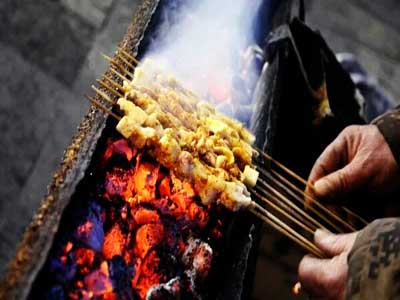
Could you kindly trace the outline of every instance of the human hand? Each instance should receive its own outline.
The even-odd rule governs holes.
[[[298,273],[302,288],[307,292],[312,300],[344,300],[346,295],[346,287],[348,272],[347,256],[352,248],[358,233],[358,232],[347,234],[336,235],[322,230],[317,230],[314,236],[315,244],[327,255],[328,259],[321,259],[306,255],[299,264]]]
[[[363,190],[368,192],[379,193],[393,191],[400,178],[400,169],[390,149],[383,136],[375,125],[364,125],[362,126],[350,126],[344,129],[339,135],[325,150],[317,160],[310,174],[308,181],[314,185],[314,190],[309,192],[313,194],[320,199],[339,199],[349,194]]]

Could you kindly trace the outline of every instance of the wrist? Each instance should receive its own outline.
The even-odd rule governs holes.
[[[371,124],[376,125],[380,132],[383,136],[389,147],[398,166],[400,166],[400,110],[394,110],[396,111],[391,111],[382,115],[374,120],[373,120]]]

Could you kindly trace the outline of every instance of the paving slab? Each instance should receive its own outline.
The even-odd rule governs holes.
[[[0,274],[3,270],[6,262],[13,256],[16,243],[20,240],[22,234],[39,206],[40,201],[62,156],[64,149],[68,144],[87,108],[87,103],[77,97],[56,80],[50,77],[36,66],[25,59],[14,49],[0,44],[0,65],[2,66],[0,74],[0,127],[2,139],[2,145],[0,149],[0,241]]]
[[[90,47],[95,34],[95,27],[89,24],[67,9],[57,1],[45,0],[26,1],[22,0],[0,0],[0,42],[11,45],[15,48],[29,61],[37,65],[45,72],[55,77],[68,86],[74,81],[83,61]]]
[[[95,81],[95,79],[100,77],[106,71],[108,64],[101,54],[103,53],[110,55],[116,50],[117,46],[125,34],[138,6],[143,0],[120,0],[115,2],[106,23],[96,36],[94,40],[91,48],[74,83],[73,88],[76,93],[81,95],[90,91],[90,87]]]
[[[101,27],[104,21],[113,2],[113,0],[83,0],[85,1],[79,0],[61,0],[61,2],[65,7],[78,15],[83,19],[93,26],[97,28]]]

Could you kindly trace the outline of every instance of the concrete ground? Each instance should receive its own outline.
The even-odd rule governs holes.
[[[17,243],[38,207],[55,170],[78,125],[89,106],[82,96],[105,70],[106,64],[100,54],[112,52],[124,34],[139,2],[138,0],[83,0],[62,0],[58,1],[44,0],[29,1],[19,0],[2,0],[0,4],[0,133],[2,143],[0,150],[0,272],[2,273],[8,260],[12,257]]]
[[[4,270],[6,262],[12,257],[17,243],[37,208],[65,148],[88,107],[82,95],[89,90],[90,84],[104,72],[106,65],[99,53],[111,53],[121,39],[140,0],[37,0],[33,1],[15,0],[1,0],[0,5],[0,133],[2,144],[0,148],[0,275]],[[395,99],[400,99],[400,20],[397,16],[400,11],[400,2],[396,0],[370,1],[366,0],[333,0],[307,1],[309,23],[320,30],[335,51],[348,51],[356,54],[369,72],[376,75],[379,81]],[[296,280],[296,264],[301,255],[297,249],[287,248],[287,244],[278,237],[269,238],[274,233],[266,229],[258,272],[262,282],[255,287],[254,299],[293,299],[288,287]],[[269,276],[275,276],[276,285],[265,284]]]

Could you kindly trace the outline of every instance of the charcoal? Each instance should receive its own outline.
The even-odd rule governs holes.
[[[182,260],[186,267],[194,273],[190,275],[195,280],[202,280],[206,278],[210,270],[212,260],[213,252],[210,246],[206,243],[198,239],[194,239],[190,238],[188,242],[188,245],[184,254],[183,255]]]
[[[85,222],[82,223],[78,228],[75,234],[75,239],[81,244],[94,250],[98,252],[101,251],[104,239],[103,223],[101,219],[101,209],[99,205],[93,202],[92,202],[89,208],[89,211]]]
[[[131,279],[135,274],[132,266],[127,266],[124,260],[121,256],[114,256],[111,261],[108,262],[110,277],[112,281],[113,285],[113,289],[118,295],[118,299],[125,300],[134,300],[134,294],[133,290],[131,286]]]
[[[182,298],[180,297],[181,291],[181,284],[180,279],[178,277],[171,279],[169,282],[153,286],[148,292],[146,296],[146,300],[178,300]]]
[[[109,277],[107,264],[103,263],[100,268],[94,271],[88,275],[84,278],[84,282],[86,286],[94,296],[102,296],[102,295],[107,293],[111,293],[113,289],[112,283]],[[105,268],[103,267],[106,266]]]
[[[57,286],[52,287],[48,292],[46,296],[45,300],[64,300],[65,298],[64,291],[62,286],[57,285]]]
[[[61,257],[53,257],[50,261],[49,267],[49,271],[55,276],[53,278],[59,283],[63,284],[68,282],[73,279],[75,275],[77,270],[77,266],[74,260],[75,259],[68,258],[66,263],[62,261]]]

